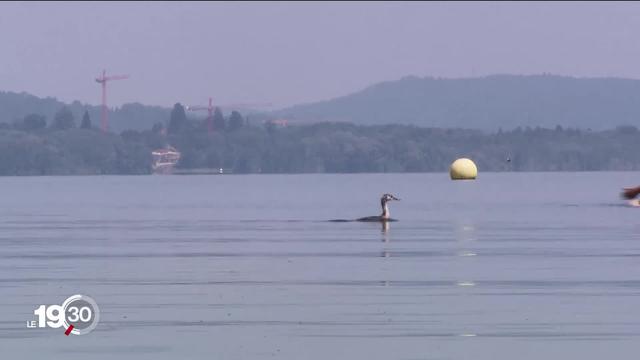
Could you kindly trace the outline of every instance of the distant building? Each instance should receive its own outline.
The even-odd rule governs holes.
[[[170,146],[166,148],[152,151],[153,162],[152,167],[153,173],[158,174],[168,174],[172,173],[174,165],[180,160],[181,154],[174,148]]]

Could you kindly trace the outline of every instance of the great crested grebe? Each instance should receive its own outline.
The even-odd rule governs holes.
[[[634,199],[640,194],[640,186],[636,187],[623,189],[621,196],[626,199],[629,200],[629,205],[637,207],[640,206],[640,202],[638,199]]]
[[[389,193],[382,195],[381,200],[382,214],[377,216],[370,216],[357,219],[355,221],[368,222],[378,222],[397,221],[397,220],[390,218],[390,213],[388,208],[387,203],[392,200],[396,200],[396,201],[400,200],[393,195]]]

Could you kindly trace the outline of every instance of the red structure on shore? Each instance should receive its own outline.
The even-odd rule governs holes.
[[[102,85],[102,106],[101,129],[104,133],[108,131],[108,121],[107,116],[108,118],[107,97],[107,82],[113,80],[119,80],[128,79],[130,75],[118,75],[106,76],[106,70],[104,70],[101,76],[94,80]]]

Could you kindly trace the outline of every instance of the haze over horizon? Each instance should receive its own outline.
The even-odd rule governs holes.
[[[104,68],[111,74],[130,74],[132,79],[110,83],[109,106],[131,102],[167,106],[179,101],[189,105],[204,104],[211,95],[217,104],[270,102],[279,107],[330,99],[354,92],[378,82],[399,79],[406,76],[475,77],[497,74],[526,75],[548,73],[566,76],[640,78],[640,48],[631,46],[640,28],[636,18],[640,13],[639,3],[313,3],[25,3],[0,3],[0,39],[4,45],[1,50],[0,91],[29,92],[40,97],[50,96],[66,102],[100,103],[100,87],[94,80]]]

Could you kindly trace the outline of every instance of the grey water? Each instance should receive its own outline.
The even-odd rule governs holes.
[[[0,357],[10,359],[372,359],[603,359],[636,359],[640,334],[640,209],[627,206],[618,196],[622,187],[640,185],[640,172],[603,172],[599,173],[481,173],[476,181],[450,181],[447,174],[275,175],[47,177],[2,177],[0,183]],[[89,335],[64,336],[64,329],[27,328],[26,321],[35,319],[33,312],[40,304],[59,304],[75,293],[95,298],[101,310],[100,324]],[[388,191],[403,200],[390,203],[391,216],[399,220],[384,228],[378,223],[327,222],[380,214],[379,197]]]

